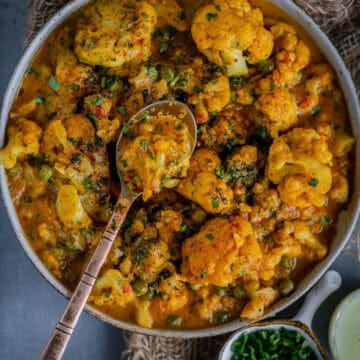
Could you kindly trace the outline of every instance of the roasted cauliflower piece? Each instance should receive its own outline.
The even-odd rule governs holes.
[[[89,301],[94,304],[100,306],[120,306],[122,307],[135,300],[135,295],[130,284],[126,278],[121,274],[121,272],[115,269],[107,269],[96,281],[92,292],[89,297]]]
[[[270,56],[273,48],[273,35],[263,27],[263,17],[261,12],[258,8],[252,9],[247,0],[240,0],[232,1],[218,0],[212,4],[206,5],[200,8],[196,13],[192,22],[191,32],[194,40],[199,50],[212,62],[223,68],[228,76],[248,75],[248,68],[246,62],[255,63]],[[249,53],[248,58],[244,54],[244,50]]]
[[[198,123],[203,123],[209,120],[209,115],[220,112],[225,106],[229,104],[231,99],[230,86],[228,77],[222,75],[217,78],[212,80],[206,84],[204,88],[200,87],[195,87],[194,90],[196,93],[191,96],[188,101],[191,104],[195,106],[195,116]]]
[[[332,178],[330,165],[332,165],[332,155],[328,148],[326,140],[313,129],[295,128],[287,134],[275,139],[270,148],[267,168],[266,171],[268,177],[274,184],[279,184],[278,189],[281,198],[284,203],[290,206],[305,207],[311,205],[318,207],[324,206],[326,200],[325,196],[331,188]]]
[[[86,212],[85,212],[81,203],[79,195],[76,188],[72,185],[62,185],[59,190],[57,195],[56,206],[59,218],[66,227],[71,228],[77,228],[77,229],[89,227],[92,223],[91,219]]]
[[[183,31],[187,30],[187,26],[186,15],[184,9],[180,7],[176,0],[149,0],[148,2],[154,7],[157,13],[158,18],[157,27],[161,27],[164,25],[169,25],[175,28],[179,31]]]
[[[231,189],[224,180],[217,177],[216,174],[216,170],[220,168],[221,161],[216,152],[210,149],[202,148],[195,152],[190,162],[190,167],[186,178],[181,179],[175,190],[182,195],[198,204],[206,211],[213,214],[222,213],[229,213],[234,209],[233,198],[233,193]]]
[[[180,178],[185,177],[190,163],[191,149],[191,135],[188,127],[181,118],[173,115],[156,114],[156,115],[145,114],[143,119],[138,119],[131,121],[128,132],[133,136],[132,140],[128,138],[128,144],[124,150],[120,155],[118,166],[121,173],[129,188],[136,191],[140,189],[143,193],[142,197],[145,201],[155,194],[159,193],[162,188],[172,188],[176,186]]]
[[[90,95],[84,98],[84,110],[90,118],[91,118],[96,129],[96,135],[103,140],[104,143],[107,144],[112,140],[116,140],[118,135],[120,124],[120,117],[115,117],[110,120],[109,117],[112,107],[112,101],[101,95]]]
[[[151,35],[154,29],[157,19],[157,15],[154,7],[144,1],[139,2],[131,0],[126,2],[114,2],[110,0],[104,0],[97,2],[85,12],[86,23],[78,28],[75,39],[75,52],[79,60],[84,63],[94,65],[99,65],[109,67],[120,67],[132,61],[138,63],[146,60],[150,55]]]
[[[255,103],[255,107],[261,112],[262,116],[259,125],[262,125],[266,127],[272,135],[276,135],[280,131],[287,130],[297,124],[297,106],[295,101],[295,97],[291,94],[289,90],[285,88],[277,88],[277,87],[271,91],[265,92],[261,94]]]
[[[23,160],[28,155],[37,155],[39,152],[40,145],[39,141],[42,134],[42,130],[35,122],[25,119],[20,119],[14,124],[9,126],[7,130],[8,141],[7,145],[0,151],[0,163],[5,169],[9,169],[13,168],[16,164],[17,160]]]
[[[184,243],[182,249],[182,263],[181,272],[188,281],[197,284],[227,286],[235,280],[245,274],[250,277],[257,272],[261,264],[263,255],[259,245],[255,238],[251,224],[246,220],[240,216],[235,216],[228,219],[220,218],[215,218],[206,222],[198,233],[187,239]]]
[[[297,252],[297,250],[291,250],[291,247],[297,244],[301,246],[301,252],[298,256],[311,261],[318,261],[324,258],[327,252],[327,246],[323,244],[311,230],[305,221],[297,220],[293,221],[285,221],[283,228],[279,229],[275,234],[275,242],[279,244],[286,249],[288,247],[290,247],[289,251],[293,251]]]

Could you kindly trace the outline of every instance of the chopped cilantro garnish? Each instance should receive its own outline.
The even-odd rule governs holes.
[[[35,99],[37,104],[43,104],[45,101],[45,97],[41,95],[40,95],[35,98],[37,99]]]
[[[311,112],[312,116],[316,116],[322,109],[322,106],[320,105],[315,106],[314,108],[312,108]]]
[[[49,79],[48,84],[50,88],[56,92],[58,92],[60,88],[60,85],[54,76],[52,75]]]
[[[308,183],[310,186],[315,187],[317,186],[319,182],[318,179],[314,178],[311,178]]]
[[[124,105],[120,105],[118,108],[119,113],[122,115],[126,115],[126,109]]]
[[[216,197],[212,200],[212,204],[213,208],[218,208],[220,204],[220,199],[217,197]]]
[[[209,233],[206,235],[207,239],[212,240],[210,241],[214,240],[214,235],[211,233]]]
[[[206,14],[206,18],[209,22],[210,21],[213,19],[218,17],[218,14],[216,13],[208,13]]]

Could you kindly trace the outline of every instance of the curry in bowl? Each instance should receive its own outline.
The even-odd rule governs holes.
[[[74,287],[84,264],[95,247],[110,216],[118,192],[115,166],[141,187],[150,189],[149,195],[135,205],[119,235],[88,301],[114,318],[135,322],[142,327],[191,329],[212,326],[239,318],[258,319],[272,303],[292,292],[302,277],[327,255],[338,213],[348,202],[352,163],[351,152],[355,140],[350,133],[345,104],[333,71],[301,29],[264,1],[231,1],[197,2],[195,7],[172,0],[154,1],[124,1],[97,0],[80,10],[51,34],[27,70],[9,116],[6,145],[0,152],[0,162],[7,171],[8,184],[19,219],[32,247],[47,268],[67,287]],[[128,119],[146,105],[161,99],[179,100],[191,106],[197,121],[198,139],[195,152],[190,160],[172,152],[174,147],[159,160],[147,137],[137,144],[130,142],[139,135]],[[114,145],[121,130],[130,138],[126,159],[118,164],[114,160]],[[164,129],[162,136],[179,144],[185,135],[180,123],[172,125],[157,124]],[[137,127],[148,128],[154,125],[146,116]],[[159,171],[156,184],[149,182],[149,171]],[[147,170],[136,165],[151,164]]]

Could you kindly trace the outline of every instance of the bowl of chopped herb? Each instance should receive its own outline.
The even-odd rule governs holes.
[[[272,360],[322,360],[328,358],[318,339],[311,329],[311,324],[313,316],[320,305],[329,295],[340,287],[341,283],[341,276],[335,271],[332,270],[327,272],[315,287],[308,294],[303,305],[295,317],[290,320],[278,320],[255,323],[233,334],[227,341],[223,347],[219,355],[219,360],[271,359]]]

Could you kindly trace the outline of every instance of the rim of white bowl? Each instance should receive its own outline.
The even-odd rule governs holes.
[[[341,360],[339,357],[336,339],[339,323],[340,319],[346,310],[350,303],[359,298],[360,298],[360,289],[356,289],[344,297],[337,306],[332,314],[329,326],[328,332],[328,336],[329,346],[332,354],[335,360]]]
[[[335,48],[327,37],[307,14],[293,2],[286,0],[267,0],[282,9],[304,29],[317,45],[336,72],[338,81],[343,92],[347,106],[354,136],[359,139],[360,131],[360,112],[355,87],[342,59]],[[360,211],[360,182],[354,181],[352,198],[346,211],[340,214],[336,225],[337,231],[330,246],[329,253],[325,259],[316,265],[312,271],[305,276],[292,295],[279,301],[267,310],[261,320],[275,315],[296,301],[310,289],[320,278],[340,253],[351,235]],[[75,0],[69,3],[54,15],[38,33],[25,51],[17,65],[11,77],[3,99],[0,118],[0,149],[5,142],[5,130],[8,118],[8,114],[24,74],[29,64],[51,32],[55,29],[66,19],[77,10],[92,0]],[[251,321],[237,319],[222,325],[207,328],[197,329],[172,330],[168,329],[147,329],[121,320],[117,320],[104,313],[92,306],[86,305],[85,310],[99,319],[122,329],[144,334],[180,338],[196,338],[214,336],[234,331],[249,325]],[[37,269],[50,284],[63,295],[69,299],[71,292],[62,285],[41,262],[31,247],[21,227],[8,189],[5,169],[0,165],[0,185],[2,198],[14,231],[26,254]],[[360,179],[360,142],[356,141],[355,158],[356,168],[354,174],[354,179]]]

